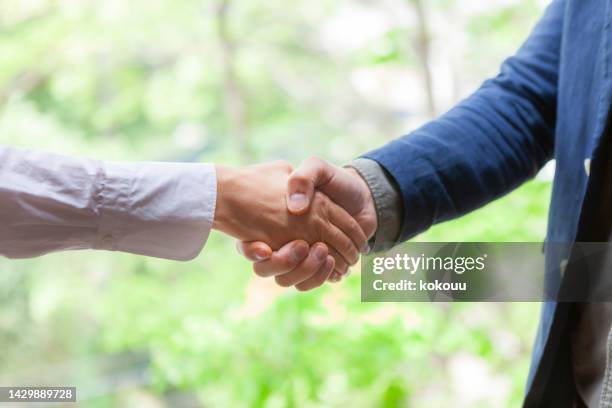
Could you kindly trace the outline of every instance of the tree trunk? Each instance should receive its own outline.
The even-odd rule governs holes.
[[[235,138],[237,143],[241,162],[248,163],[253,160],[248,138],[248,116],[245,96],[236,72],[236,45],[232,37],[229,27],[229,10],[232,4],[232,0],[220,0],[217,7],[217,28],[221,52],[221,66],[223,74],[224,96],[225,112],[229,130]]]
[[[430,64],[430,40],[427,17],[424,5],[422,0],[411,0],[417,17],[418,30],[416,42],[416,50],[419,61],[420,67],[424,82],[425,91],[427,102],[427,113],[432,117],[436,115],[436,111],[435,100],[433,92],[433,77]]]

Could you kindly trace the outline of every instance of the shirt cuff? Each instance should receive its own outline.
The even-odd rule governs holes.
[[[373,252],[379,252],[387,250],[397,244],[401,230],[401,225],[403,218],[403,204],[401,195],[394,179],[376,161],[364,158],[357,158],[347,165],[353,168],[364,178],[372,194],[376,210],[378,225],[377,231],[370,242],[370,246]]]
[[[184,261],[193,259],[200,253],[209,235],[213,223],[216,200],[217,185],[214,164],[174,163],[122,163],[104,162],[98,175],[94,200],[99,219],[99,226],[91,247],[98,249],[126,252],[142,255]]]

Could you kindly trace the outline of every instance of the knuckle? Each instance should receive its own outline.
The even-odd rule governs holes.
[[[308,176],[298,171],[298,172],[293,173],[290,178],[291,182],[300,185],[305,185],[311,182]]]
[[[286,255],[279,254],[275,254],[273,257],[273,261],[277,268],[286,272],[288,272],[293,269],[295,265],[290,256]]]
[[[315,257],[310,256],[306,261],[295,270],[296,275],[300,277],[300,282],[310,278],[315,274],[317,269],[318,269],[318,265],[314,258]]]
[[[308,158],[304,160],[305,165],[306,164],[318,166],[325,164],[324,160],[316,156],[309,156]]]
[[[291,270],[295,267],[295,263],[292,257],[286,256],[281,258],[280,257],[281,262],[279,262],[281,267],[287,272]]]

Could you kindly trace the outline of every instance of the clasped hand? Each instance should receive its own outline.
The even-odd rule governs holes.
[[[240,252],[253,261],[255,274],[265,277],[274,276],[277,283],[282,286],[294,286],[300,291],[310,290],[320,286],[327,280],[338,281],[347,274],[348,268],[358,261],[360,252],[367,250],[367,241],[376,229],[376,216],[373,201],[366,183],[354,170],[335,167],[316,157],[305,161],[298,171],[293,171],[291,164],[281,161],[240,168],[217,167],[218,190],[214,228],[238,239]]]

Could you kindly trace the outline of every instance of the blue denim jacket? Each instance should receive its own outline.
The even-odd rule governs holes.
[[[365,155],[385,168],[398,184],[403,198],[404,212],[401,239],[405,241],[436,223],[462,215],[507,193],[535,175],[542,166],[553,157],[557,161],[546,242],[551,243],[570,243],[576,240],[583,216],[583,203],[597,186],[589,186],[589,162],[597,159],[599,142],[604,131],[611,103],[612,77],[612,0],[555,0],[550,4],[541,20],[517,53],[504,62],[498,75],[484,83],[475,93],[438,119],[409,134]],[[557,304],[550,301],[543,304],[540,326],[534,348],[529,380],[530,387],[548,339]],[[561,274],[561,263],[567,255],[558,251],[547,251],[546,289],[552,293],[559,288]]]

